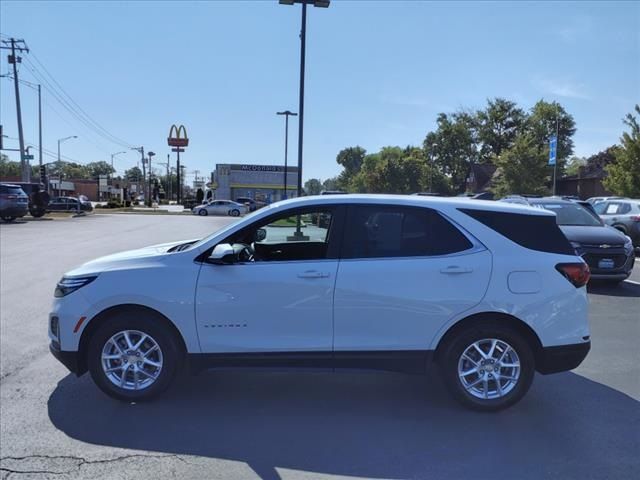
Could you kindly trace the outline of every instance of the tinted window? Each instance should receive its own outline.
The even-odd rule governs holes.
[[[575,255],[575,252],[558,226],[554,217],[549,216],[466,209],[459,210],[487,226],[512,241],[526,248],[539,251],[570,255]],[[585,215],[591,215],[585,211]]]
[[[241,243],[250,246],[254,253],[254,261],[276,261],[313,260],[327,258],[331,228],[335,216],[330,209],[307,209],[289,211],[257,223],[232,236],[226,243]]]
[[[569,226],[600,226],[601,224],[599,220],[594,217],[591,213],[581,206],[573,203],[540,203],[534,205],[556,213],[556,218],[558,225]]]
[[[369,206],[353,206],[349,208],[342,254],[342,258],[369,258],[441,255],[464,251],[472,247],[471,242],[453,225],[434,211],[423,208],[400,207],[373,205]]]
[[[22,196],[26,195],[23,191],[21,187],[4,185],[0,185],[0,193],[8,195],[13,195]]]

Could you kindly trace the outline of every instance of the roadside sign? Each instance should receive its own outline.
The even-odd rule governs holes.
[[[549,160],[548,165],[552,166],[556,165],[557,145],[557,137],[553,135],[550,139],[549,144]]]
[[[174,152],[179,152],[181,153],[185,151],[184,148],[181,148],[178,147],[170,149]]]
[[[26,161],[27,160],[32,160],[34,159],[34,155],[28,154],[24,154],[23,156],[22,154],[22,159]]]

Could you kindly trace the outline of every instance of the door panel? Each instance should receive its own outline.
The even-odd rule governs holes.
[[[335,332],[334,347],[335,351],[364,350],[427,350],[439,329],[453,317],[478,304],[484,296],[491,272],[491,254],[485,250],[451,256],[355,259],[341,261],[337,277],[334,305]]]
[[[333,292],[338,264],[338,260],[314,260],[316,261],[260,262],[243,264],[221,265],[202,264],[196,294],[196,311],[197,325],[202,351],[206,353],[231,352],[332,351],[333,321],[332,316]]]

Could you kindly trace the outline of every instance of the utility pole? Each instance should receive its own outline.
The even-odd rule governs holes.
[[[557,160],[558,155],[559,133],[559,104],[560,103],[556,102],[556,158],[554,162],[553,180],[552,195],[555,196],[556,194],[556,182],[557,168],[558,158]]]
[[[167,201],[171,201],[171,183],[170,162],[170,154],[167,154],[166,172],[167,193],[166,191]]]
[[[156,154],[150,150],[147,154],[148,158],[149,166],[148,190],[149,195],[149,199],[148,206],[152,207],[152,196],[153,192],[152,183],[152,171],[151,164],[152,158]]]
[[[41,86],[42,85],[38,84],[38,115],[39,121],[38,119],[39,129],[39,170],[42,176],[43,166],[43,155],[42,132],[42,120],[41,97]]]
[[[287,194],[287,178],[288,174],[287,170],[288,156],[288,120],[289,116],[297,116],[297,113],[294,113],[288,110],[281,112],[276,112],[277,115],[285,115],[285,159],[284,166],[285,164],[284,171],[284,190],[283,194],[282,199],[286,199],[288,195]]]
[[[182,174],[180,162],[180,152],[178,147],[177,154],[177,167],[176,171],[177,179],[176,196],[177,204],[180,204],[181,198],[181,186]]]
[[[137,151],[141,154],[141,158],[143,171],[143,185],[146,185],[146,171],[145,164],[144,151],[144,147],[142,146],[140,147],[134,147],[130,149]],[[138,182],[136,194],[136,196],[140,196],[140,183]]]
[[[13,74],[15,94],[18,131],[19,137],[19,142],[21,169],[21,178],[23,182],[30,182],[30,170],[26,162],[25,155],[25,146],[23,129],[21,111],[21,106],[19,88],[19,82],[17,64],[21,62],[21,57],[16,56],[16,51],[21,52],[30,52],[24,40],[18,40],[11,38],[8,40],[2,40],[2,49],[11,49],[11,54],[8,58],[8,63],[13,65]]]

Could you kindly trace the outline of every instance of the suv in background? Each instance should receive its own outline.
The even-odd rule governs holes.
[[[605,201],[598,203],[594,206],[595,211],[605,223],[619,230],[630,237],[635,248],[640,248],[640,200],[630,199],[617,199]]]
[[[28,213],[29,207],[29,199],[27,195],[20,186],[12,184],[4,184],[0,184],[0,218],[6,222],[10,222],[18,218],[24,217]]]
[[[238,203],[242,204],[247,206],[248,211],[251,212],[255,211],[258,207],[256,201],[248,197],[237,197],[235,201]]]

